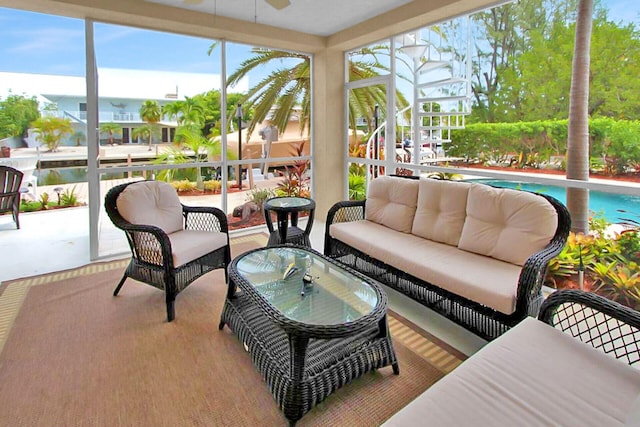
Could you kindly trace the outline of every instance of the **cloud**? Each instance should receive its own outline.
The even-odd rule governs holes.
[[[108,25],[108,27],[104,27],[101,25],[96,25],[95,34],[94,36],[96,45],[102,44],[106,44],[114,41],[131,37],[133,35],[142,33],[146,30],[144,30],[133,28],[124,27],[113,25]]]
[[[8,42],[9,47],[5,50],[10,53],[28,53],[32,52],[45,53],[53,53],[57,52],[77,50],[79,41],[81,46],[84,46],[84,31],[81,29],[53,28],[37,28],[26,30],[21,30],[13,31],[7,35],[11,38],[13,42]]]

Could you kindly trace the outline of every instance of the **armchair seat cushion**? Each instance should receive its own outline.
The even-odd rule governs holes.
[[[178,267],[214,251],[227,245],[227,233],[192,230],[181,230],[168,235],[171,242],[172,255],[174,267]]]
[[[454,246],[425,239],[412,234],[399,233],[392,229],[368,220],[331,224],[330,235],[372,257],[422,280],[431,283],[436,283],[443,289],[492,308],[505,314],[512,314],[515,310],[517,295],[517,286],[521,270],[519,266],[492,258],[462,250]]]

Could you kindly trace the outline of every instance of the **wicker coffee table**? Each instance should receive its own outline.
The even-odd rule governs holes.
[[[261,372],[273,395],[292,426],[306,413],[337,389],[367,372],[391,365],[395,374],[399,373],[398,364],[389,334],[386,315],[387,298],[380,286],[373,281],[311,249],[289,245],[257,249],[241,255],[234,260],[229,269],[230,276],[229,287],[219,327],[229,326],[251,355],[254,365]],[[283,275],[290,266],[295,266],[294,273],[284,280]]]

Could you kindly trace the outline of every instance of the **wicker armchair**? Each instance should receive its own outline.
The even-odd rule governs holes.
[[[227,218],[223,211],[214,207],[189,207],[181,204],[173,187],[167,183],[156,181],[142,181],[119,185],[110,189],[105,198],[105,209],[112,223],[125,232],[132,252],[132,258],[114,292],[116,297],[128,276],[164,291],[166,295],[167,318],[170,323],[175,317],[174,303],[176,296],[197,278],[210,271],[220,268],[225,269],[225,281],[228,281],[227,267],[231,260]]]
[[[605,353],[631,365],[636,365],[640,360],[640,312],[605,298],[594,293],[577,290],[561,290],[553,293],[543,302],[538,318],[542,321]]]
[[[15,223],[18,229],[20,229],[19,218],[20,196],[20,189],[23,177],[23,172],[8,166],[0,166],[0,213],[11,212]]]

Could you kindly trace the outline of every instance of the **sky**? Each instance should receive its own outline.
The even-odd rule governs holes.
[[[4,8],[0,8],[0,71],[80,76],[85,75],[84,21],[76,19],[55,16]],[[96,23],[94,29],[95,48],[98,67],[188,72],[220,74],[219,48],[211,57],[206,54],[214,41],[206,39],[101,23]],[[229,74],[237,69],[242,60],[250,55],[250,46],[227,43],[227,62]]]
[[[21,72],[83,76],[85,72],[84,31],[84,21],[5,8],[0,9],[0,71]],[[154,69],[164,71],[175,71],[220,74],[219,55],[208,56],[207,51],[213,41],[204,39],[107,24],[97,23],[95,27],[95,42],[98,67],[134,69]],[[609,11],[611,21],[633,22],[640,28],[640,0],[600,0]],[[250,46],[228,43],[227,48],[228,74],[237,69],[242,60],[250,55]],[[269,70],[264,69],[249,77],[250,86],[267,75]]]

